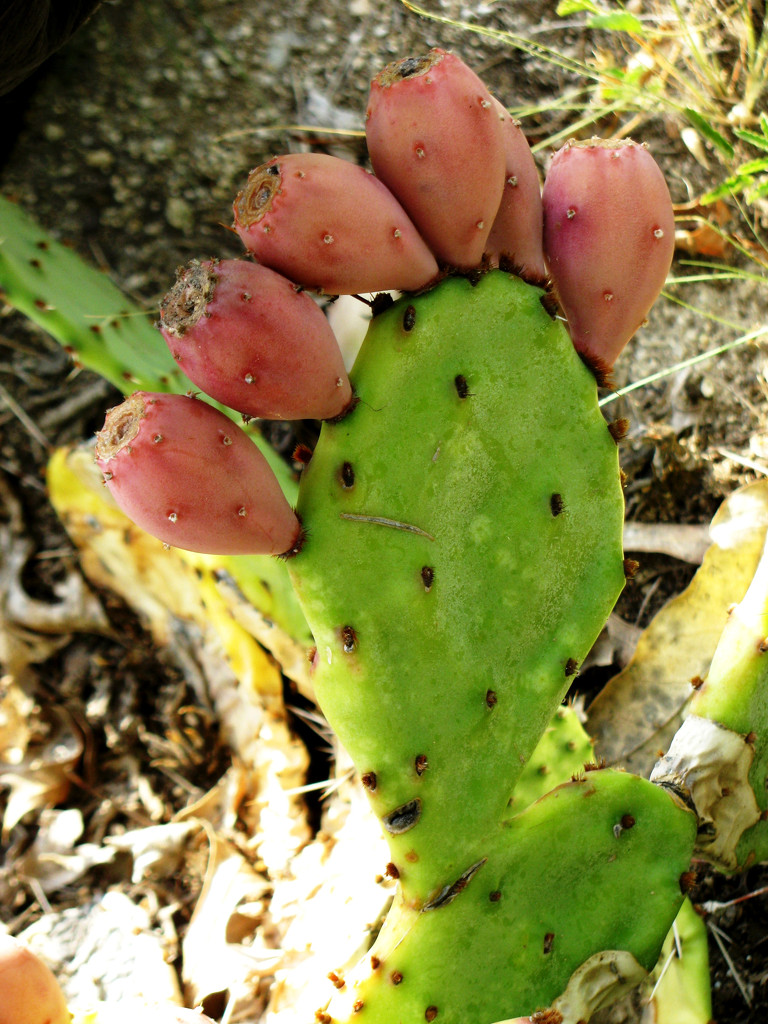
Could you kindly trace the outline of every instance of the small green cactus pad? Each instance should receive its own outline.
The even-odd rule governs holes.
[[[375,317],[351,376],[360,402],[340,423],[326,423],[301,485],[298,509],[308,533],[304,548],[289,566],[317,646],[314,680],[319,703],[357,766],[385,830],[407,901],[421,905],[455,882],[483,853],[485,831],[502,819],[514,785],[612,607],[624,583],[622,543],[623,507],[616,447],[598,407],[595,381],[574,351],[562,323],[552,320],[541,303],[543,291],[499,270],[477,279],[449,278],[425,295],[405,298]]]
[[[674,924],[664,943],[658,965],[646,983],[653,995],[648,994],[648,1001],[653,1007],[655,1024],[709,1024],[712,1019],[712,1006],[708,948],[708,933],[705,923],[687,897],[683,902]]]
[[[509,803],[510,813],[519,814],[531,804],[556,787],[570,780],[572,776],[582,773],[586,764],[593,761],[593,742],[582,725],[577,710],[571,705],[562,705],[556,711],[527,762],[516,784]]]
[[[581,968],[603,951],[623,951],[631,956],[606,957],[630,983],[636,983],[656,965],[662,944],[683,900],[679,879],[688,867],[696,829],[695,817],[661,789],[640,778],[612,770],[600,770],[558,788],[494,831],[465,886],[439,906],[418,910],[397,901],[374,946],[358,966],[346,974],[346,985],[321,1013],[320,1020],[415,1024],[436,1019],[441,1024],[487,1024],[555,1005],[570,1024],[588,1018],[604,995],[604,978]],[[627,964],[632,965],[632,976],[624,975]]]
[[[652,781],[669,788],[696,809],[699,819],[697,854],[724,871],[740,870],[768,859],[768,653],[768,554],[764,551],[745,596],[730,611],[704,683],[696,690],[689,704],[689,713],[651,775]]]

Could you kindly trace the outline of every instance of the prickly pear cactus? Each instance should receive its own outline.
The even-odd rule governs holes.
[[[285,558],[314,637],[313,680],[320,705],[353,759],[391,849],[387,872],[400,880],[397,898],[375,945],[345,977],[337,964],[327,991],[318,993],[318,1022],[486,1024],[543,1009],[547,1024],[575,1024],[650,972],[683,899],[680,882],[695,844],[696,818],[664,789],[632,776],[600,769],[569,778],[559,757],[554,790],[532,784],[547,767],[542,735],[558,732],[556,711],[624,585],[623,502],[616,446],[622,427],[605,423],[597,403],[598,386],[657,294],[671,260],[671,202],[653,160],[633,143],[595,146],[562,159],[544,205],[523,136],[475,75],[458,59],[440,49],[387,67],[373,82],[366,129],[375,178],[333,157],[279,156],[253,171],[234,204],[235,230],[265,270],[254,274],[213,262],[203,274],[183,271],[174,293],[185,316],[163,324],[167,344],[200,386],[249,414],[289,394],[290,416],[315,414],[318,389],[334,394],[315,451],[298,453],[305,464],[295,515],[254,468],[245,499],[236,473],[224,483],[221,444],[245,453],[247,439],[219,429],[209,414],[143,395],[112,415],[99,440],[99,464],[117,500],[166,541],[234,551],[231,533]],[[352,293],[398,286],[406,295],[372,300],[372,324],[348,382],[316,334],[317,308],[296,292]],[[198,418],[211,426],[207,443],[176,428]],[[241,282],[275,274],[286,278],[263,292]],[[267,543],[243,525],[261,516],[270,529]],[[165,437],[182,472],[163,473]],[[589,743],[575,727],[565,741],[574,755]],[[239,339],[237,354],[217,351],[230,333]],[[273,357],[282,342],[287,368]]]
[[[594,801],[584,801],[578,783],[510,822],[508,806],[518,779],[623,586],[622,499],[615,442],[597,407],[595,380],[576,355],[567,333],[542,307],[542,290],[496,270],[476,281],[452,278],[423,296],[406,298],[375,318],[351,376],[360,402],[341,422],[326,424],[301,484],[298,510],[307,530],[305,544],[288,565],[315,639],[314,684],[319,703],[355,762],[386,834],[400,888],[397,904],[376,946],[321,1014],[343,1021],[365,1008],[370,1021],[420,1021],[437,1010],[448,1022],[490,1021],[552,1003],[583,963],[606,950],[631,950],[634,983],[650,970],[682,898],[678,880],[688,863],[695,823],[656,788],[633,778],[600,773],[586,786]],[[550,924],[537,927],[542,896],[531,875],[541,870],[542,834],[553,860],[542,871],[548,887],[560,876],[563,893],[581,858],[623,859],[618,889],[597,871],[589,882],[606,893],[598,911],[601,926],[560,931],[558,956],[547,956],[556,921],[572,918],[556,896],[550,902]],[[654,883],[644,868],[663,818],[672,852]],[[609,893],[619,894],[616,915],[646,913],[648,934],[617,937]],[[613,828],[646,818],[632,837],[632,850],[617,841]],[[595,1007],[578,978],[568,998],[578,1002],[580,1016]],[[464,969],[448,978],[438,968],[460,946]],[[642,866],[643,884],[634,896],[625,881]],[[519,969],[509,976],[508,943],[520,951]],[[591,833],[592,813],[605,818]]]

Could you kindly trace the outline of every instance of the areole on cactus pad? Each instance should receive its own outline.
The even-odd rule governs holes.
[[[374,174],[320,153],[278,156],[255,170],[235,202],[235,228],[258,265],[241,260],[191,264],[163,306],[162,331],[180,366],[211,395],[246,415],[324,419],[319,440],[303,469],[296,515],[250,442],[231,422],[198,399],[138,394],[111,416],[96,451],[117,502],[165,542],[214,551],[258,550],[290,555],[290,575],[314,636],[313,679],[319,703],[351,756],[390,846],[389,874],[400,879],[397,899],[377,943],[334,992],[318,992],[317,1021],[486,1024],[550,1006],[559,1023],[586,1019],[604,997],[607,976],[635,980],[651,969],[683,897],[678,883],[693,850],[695,818],[658,787],[630,776],[599,771],[542,794],[531,781],[531,759],[551,721],[624,585],[623,504],[616,437],[599,410],[597,380],[584,363],[611,365],[661,286],[672,237],[670,198],[648,153],[628,147],[556,159],[542,205],[535,162],[520,130],[473,72],[453,54],[439,49],[389,65],[373,81],[365,130]],[[302,289],[331,294],[401,290],[405,296],[373,300],[371,326],[348,381],[324,315]],[[624,318],[595,317],[592,278],[613,289]],[[633,220],[643,238],[615,248],[630,192],[644,196]],[[627,303],[618,284],[601,281],[609,246],[618,280],[635,279],[635,302]],[[570,336],[544,280],[545,257],[574,338]],[[589,921],[579,920],[578,900],[590,901]],[[568,882],[580,872],[585,878],[575,894]],[[469,971],[455,969],[458,947]]]

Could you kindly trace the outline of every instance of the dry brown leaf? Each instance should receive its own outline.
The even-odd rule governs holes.
[[[70,779],[83,753],[83,737],[70,715],[62,707],[48,707],[43,714],[34,701],[30,706],[24,727],[16,733],[15,745],[7,746],[0,753],[0,785],[8,786],[9,790],[2,826],[4,837],[29,812],[56,805],[66,798],[70,789]]]
[[[260,978],[269,974],[279,958],[279,952],[265,943],[263,932],[255,936],[257,922],[250,915],[241,913],[241,907],[259,903],[269,892],[270,884],[266,878],[256,872],[243,856],[228,843],[211,836],[210,858],[204,886],[183,942],[183,979],[188,1000],[196,1004],[220,993],[228,992],[228,1002],[242,1020],[242,1014],[249,1013],[256,1019],[261,1009],[261,1001],[257,994]]]
[[[185,846],[190,837],[199,830],[199,826],[193,821],[165,823],[127,831],[121,834],[106,837],[105,843],[110,849],[129,852],[133,860],[132,883],[137,884],[147,879],[160,879],[171,875],[178,871],[183,858]]]
[[[711,523],[710,534],[713,541],[689,587],[665,606],[641,636],[631,662],[605,688],[589,708],[587,728],[596,739],[596,753],[610,764],[620,764],[637,773],[647,775],[679,725],[681,713],[691,693],[691,680],[705,677],[724,624],[728,608],[742,599],[757,566],[768,529],[768,481],[760,480],[735,492],[723,504]]]
[[[96,1020],[108,1024],[110,1017],[103,999],[109,998],[110,1006],[131,999],[143,999],[150,1003],[181,1003],[177,975],[163,937],[155,927],[150,900],[135,901],[113,887],[107,892],[62,910],[44,914],[18,936],[51,967],[61,984],[76,1020]],[[95,1017],[89,1017],[90,1011],[96,1011]],[[142,1024],[148,1018],[138,1017]]]
[[[82,814],[78,808],[46,809],[39,815],[38,830],[33,844],[16,863],[16,869],[21,876],[37,882],[44,893],[48,895],[75,882],[95,866],[111,862],[114,858],[114,850],[94,843],[78,843],[84,828]]]

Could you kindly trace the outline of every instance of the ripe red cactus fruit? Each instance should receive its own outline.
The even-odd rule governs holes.
[[[32,951],[10,936],[2,934],[0,938],[0,1024],[69,1024],[71,1017],[63,994],[52,972]]]
[[[486,252],[495,266],[501,261],[515,268],[524,279],[534,283],[545,282],[547,274],[543,251],[543,210],[538,170],[528,142],[519,124],[495,97],[493,102],[502,124],[506,157],[504,187],[500,204],[486,246]]]
[[[403,59],[386,66],[372,81],[366,124],[366,138],[374,172],[398,197],[440,262],[463,270],[479,265],[502,197],[506,159],[503,127],[491,96],[479,78],[457,56],[435,47],[424,57]]]
[[[300,545],[301,527],[265,458],[245,432],[220,411],[191,396],[137,392],[108,412],[103,430],[97,433],[96,461],[118,506],[139,526],[169,545],[210,554],[289,554]]]
[[[565,314],[576,349],[599,366],[610,368],[625,345],[640,327],[661,290],[670,267],[674,250],[674,214],[665,178],[647,148],[628,140],[617,142],[594,139],[588,142],[567,144],[553,157],[543,188],[544,224],[544,248],[554,289]]]
[[[234,205],[234,226],[246,247],[259,261],[304,286],[331,294],[350,294],[390,290],[413,291],[426,286],[438,273],[436,261],[402,206],[383,183],[361,167],[338,158],[322,154],[299,153],[278,157],[252,171],[244,189],[238,193]]]
[[[161,303],[160,330],[180,367],[193,383],[218,401],[249,416],[274,419],[328,419],[338,417],[352,402],[352,391],[337,342],[325,316],[312,298],[276,272],[248,260],[194,261],[179,270],[175,285]]]

